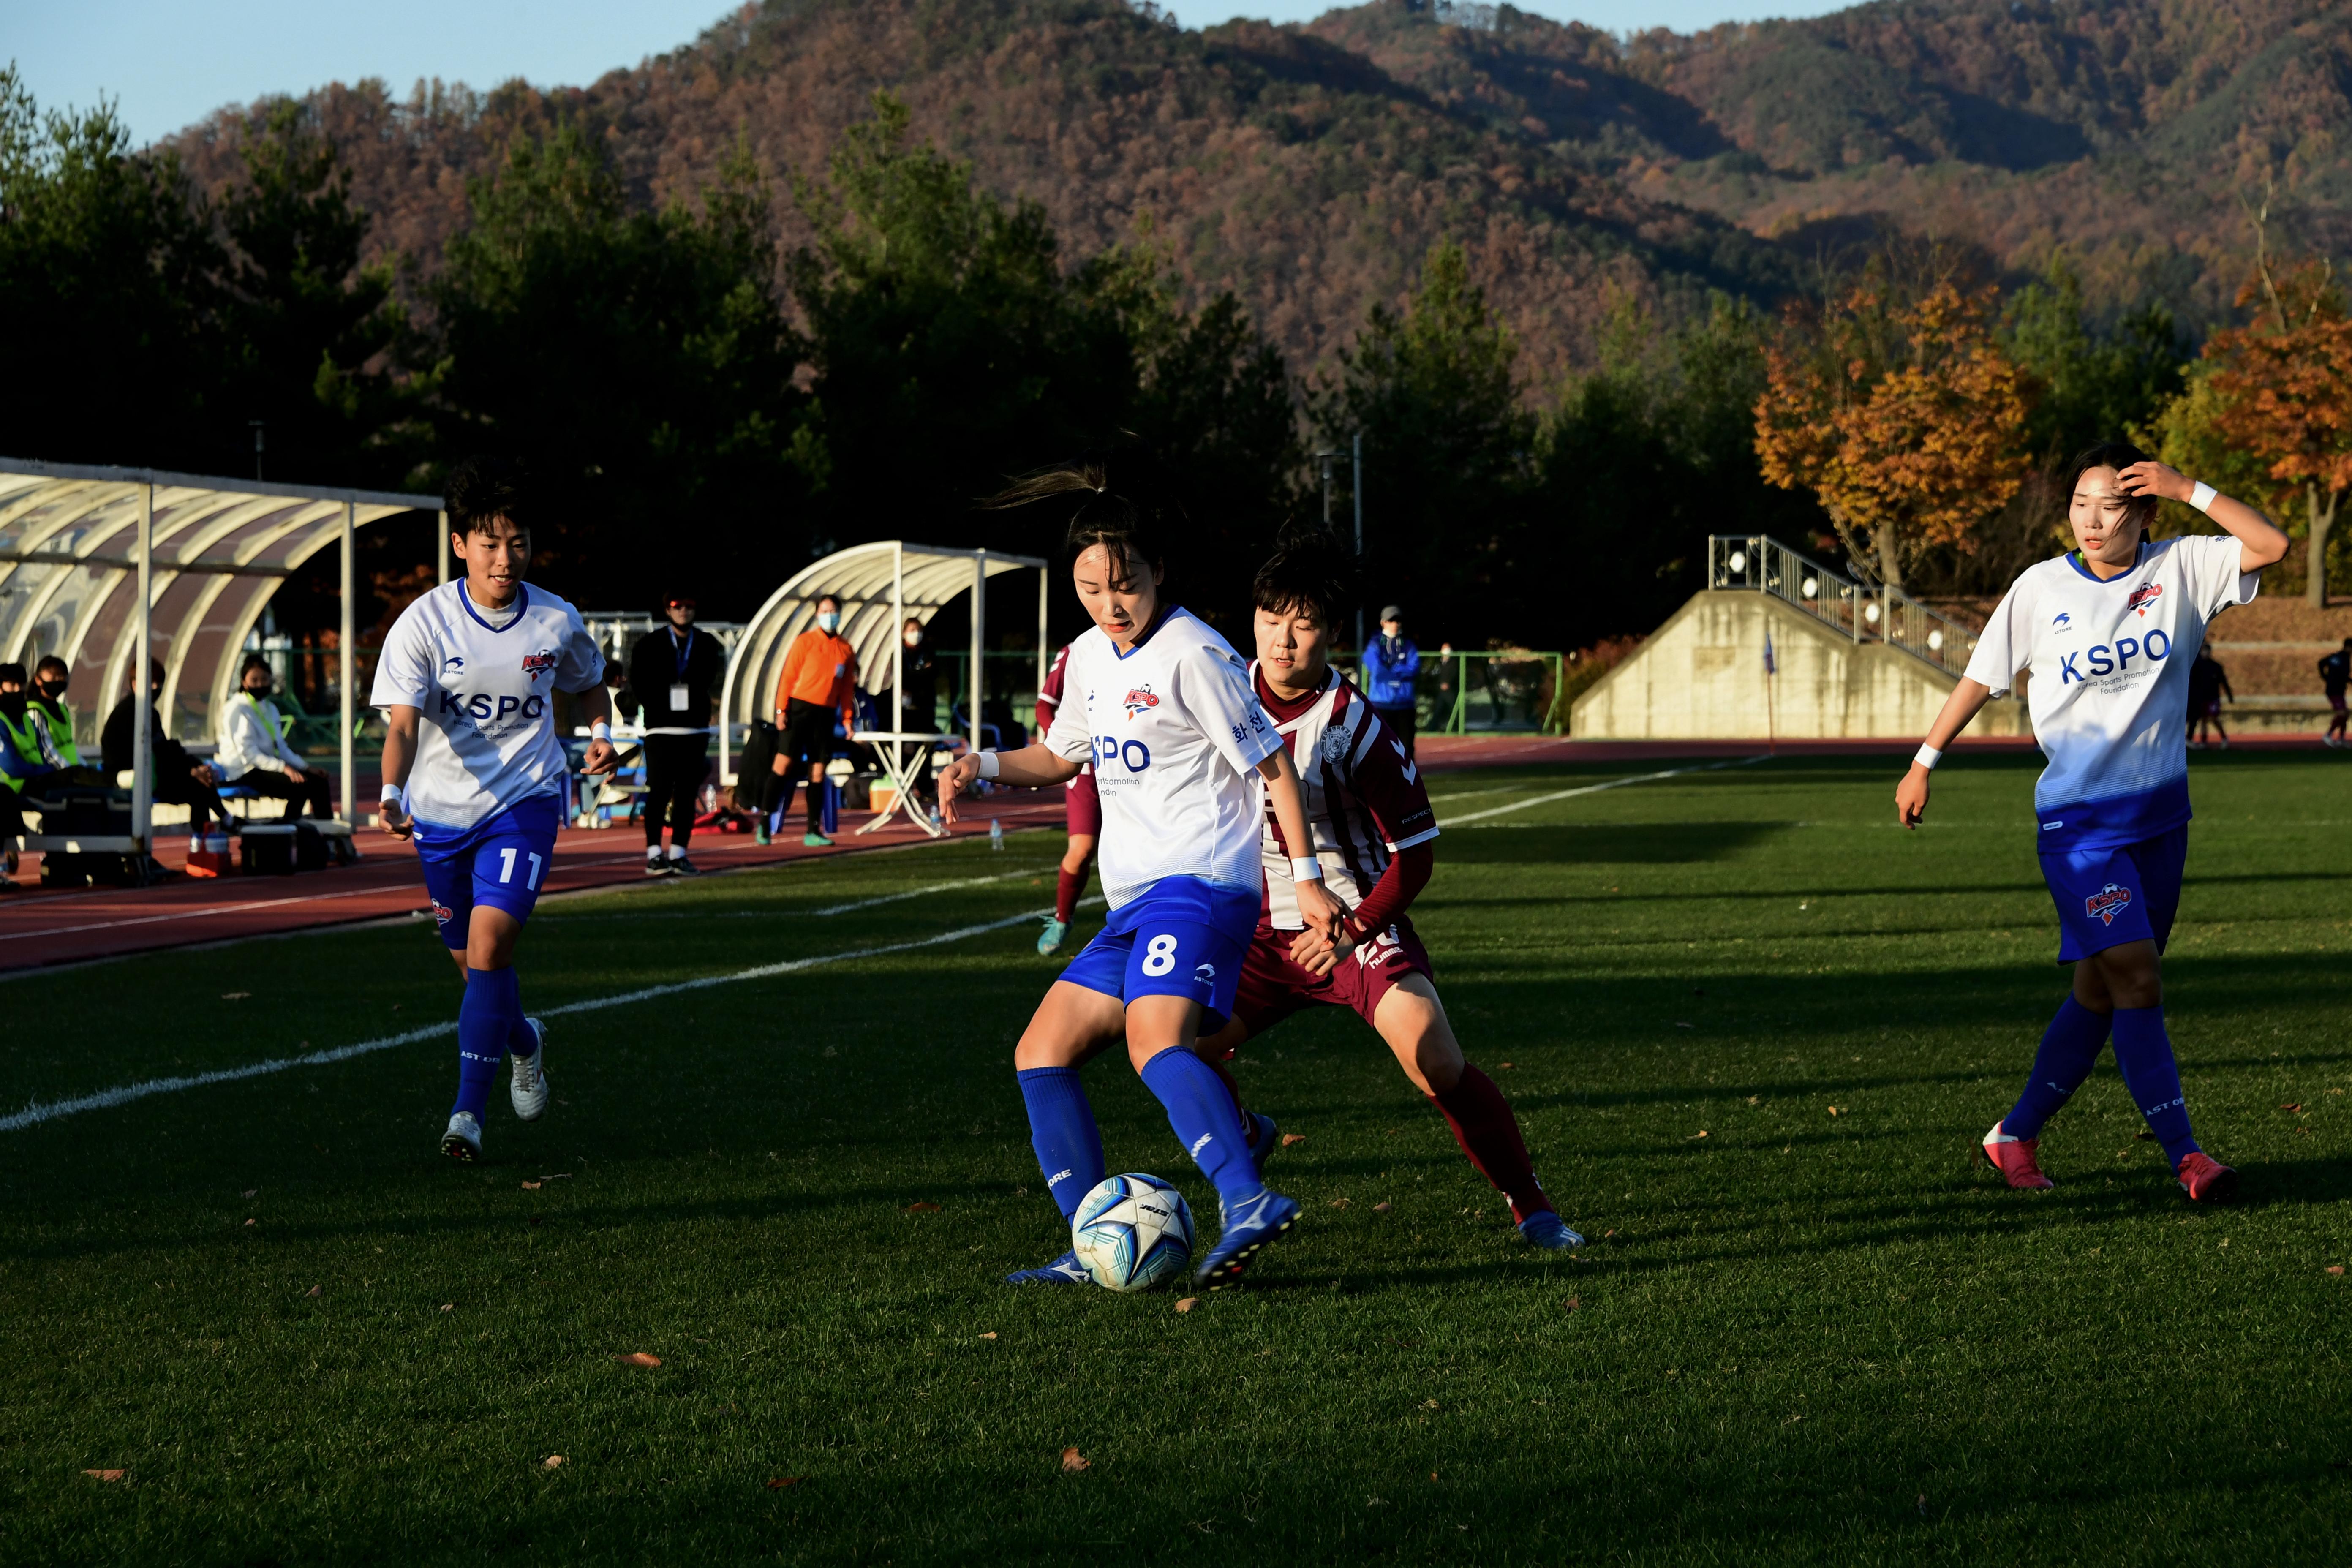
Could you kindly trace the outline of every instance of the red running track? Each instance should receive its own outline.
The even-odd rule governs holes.
[[[147,889],[42,889],[26,885],[37,876],[38,856],[28,856],[14,890],[0,896],[0,973],[79,963],[138,952],[407,915],[426,907],[412,845],[364,829],[358,837],[365,858],[358,866],[279,878],[173,879]],[[1418,741],[1417,756],[1432,774],[1501,766],[1645,763],[1666,759],[1753,755],[1764,749],[1757,742],[1592,742],[1557,737],[1428,735]],[[792,832],[761,848],[747,836],[703,834],[694,840],[693,856],[706,872],[724,872],[917,843],[923,836],[902,821],[862,839],[852,833],[867,814],[845,812],[834,848],[805,849]],[[551,894],[642,882],[643,841],[635,828],[592,831],[565,829],[544,888]],[[1016,829],[1059,826],[1063,810],[1056,792],[1012,792],[972,804],[977,816],[956,835],[984,834],[990,816]],[[1899,755],[1916,748],[1916,741],[1780,742],[1784,755]],[[2316,738],[2276,737],[2240,743],[2251,749],[2316,748]],[[2007,752],[2030,749],[2030,740],[1962,741],[1961,749]],[[184,838],[161,841],[158,858],[174,870],[184,862]]]

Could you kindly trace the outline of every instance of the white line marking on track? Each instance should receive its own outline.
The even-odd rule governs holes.
[[[1639,784],[1700,772],[1748,765],[1768,760],[1765,754],[1660,771],[1543,795],[1535,798],[1440,821],[1439,828],[1452,827],[1562,800]]]
[[[188,1076],[145,1080],[65,1100],[28,1104],[24,1110],[0,1118],[0,1132],[12,1131],[85,1111],[115,1107],[152,1096],[266,1076],[302,1067],[323,1065],[455,1034],[457,1026],[454,1021],[291,1058],[278,1058]],[[922,938],[762,965],[733,973],[652,986],[609,996],[538,1009],[538,1016],[554,1016],[602,1009],[693,991],[793,973],[824,966],[941,945],[1043,919],[1051,910],[1031,911]],[[1083,900],[1081,908],[1101,905],[1101,898]]]

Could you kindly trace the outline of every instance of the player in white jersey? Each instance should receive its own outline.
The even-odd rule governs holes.
[[[2035,735],[2049,762],[2035,787],[2040,860],[2061,919],[2060,962],[2074,964],[2073,990],[2045,1034],[2024,1094],[1982,1139],[1983,1152],[2013,1188],[2051,1187],[2037,1161],[2040,1130],[2085,1080],[2111,1030],[2118,1070],[2191,1200],[2220,1201],[2233,1192],[2236,1173],[2200,1150],[2192,1133],[2163,1016],[2159,958],[2178,910],[2189,817],[2185,728],[2188,668],[2213,614],[2255,597],[2261,571],[2284,555],[2287,538],[2257,510],[2190,480],[2124,442],[2094,446],[2074,461],[2069,518],[2079,550],[2026,570],[2001,601],[1896,795],[1899,821],[1916,828],[1928,805],[1931,769],[1987,700],[2011,689],[2020,668],[2031,669],[2028,700]],[[2186,502],[2207,513],[2228,535],[2147,540],[2159,498]]]
[[[568,797],[567,757],[554,721],[554,693],[569,693],[593,728],[584,770],[607,773],[614,763],[603,653],[572,605],[522,580],[530,559],[531,510],[527,481],[514,464],[475,458],[452,472],[446,495],[452,548],[466,575],[421,596],[395,620],[378,664],[371,703],[387,711],[380,822],[386,834],[414,837],[439,931],[466,984],[458,1019],[459,1089],[440,1148],[461,1162],[478,1159],[489,1088],[502,1058],[511,1054],[510,1100],[520,1120],[536,1121],[549,1100],[541,1025],[524,1016],[512,963],[516,941],[544,882]]]
[[[941,773],[941,810],[952,821],[955,795],[977,777],[1022,785],[1060,784],[1091,762],[1105,816],[1098,867],[1110,909],[1104,929],[1052,985],[1016,1048],[1015,1062],[1042,1173],[1066,1222],[1106,1173],[1098,1132],[1078,1078],[1083,1063],[1123,1037],[1145,1086],[1164,1104],[1176,1136],[1219,1192],[1223,1231],[1196,1272],[1212,1288],[1236,1278],[1257,1250],[1292,1225],[1299,1205],[1263,1185],[1236,1104],[1192,1044],[1230,1013],[1260,900],[1258,778],[1293,843],[1308,843],[1297,772],[1252,689],[1244,663],[1214,630],[1161,597],[1160,506],[1109,489],[1099,469],[1066,468],[1036,477],[1007,493],[999,505],[1082,495],[1066,535],[1075,584],[1096,626],[1071,645],[1062,702],[1044,742],[1014,752],[970,754]],[[1318,861],[1301,862],[1301,917],[1317,929],[1335,931],[1339,909],[1321,887]],[[1082,1282],[1087,1278],[1071,1252],[1051,1264],[1013,1276],[1014,1282]]]

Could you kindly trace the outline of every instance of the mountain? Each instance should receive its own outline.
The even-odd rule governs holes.
[[[495,168],[509,138],[572,119],[594,132],[640,201],[688,200],[740,137],[778,184],[820,170],[835,137],[886,89],[909,105],[916,132],[970,162],[984,186],[1041,202],[1073,258],[1117,243],[1157,246],[1194,299],[1230,288],[1303,371],[1348,343],[1370,304],[1395,300],[1435,240],[1455,237],[1522,343],[1538,385],[1593,357],[1600,327],[1622,298],[1675,308],[1714,288],[1773,301],[1892,232],[1969,247],[1989,276],[2019,279],[2063,252],[2105,309],[2157,298],[2198,330],[2225,319],[2252,250],[2242,202],[2276,182],[2274,243],[2339,249],[2351,240],[2352,9],[2302,0],[1885,0],[1821,18],[1624,38],[1498,6],[1382,0],[1286,27],[1245,21],[1186,32],[1149,5],[1108,0],[773,0],[728,17],[689,46],[580,89],[335,86],[308,101],[354,171],[355,195],[377,218],[370,243],[429,268],[467,213],[467,182]],[[218,114],[172,142],[204,184],[230,184],[255,109]],[[802,231],[787,200],[776,205],[787,245]]]

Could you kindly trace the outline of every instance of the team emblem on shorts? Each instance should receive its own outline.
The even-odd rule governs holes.
[[[557,660],[557,653],[552,649],[539,651],[525,655],[521,662],[521,669],[527,675],[534,676],[554,669]]]
[[[1216,973],[1213,963],[1203,963],[1196,967],[1194,977],[1196,983],[1202,984],[1213,984]]]
[[[2146,606],[2160,596],[2163,591],[2161,584],[2150,582],[2134,590],[2127,598],[2126,607],[2127,611],[2137,611],[2144,619],[2147,612]]]
[[[1140,711],[1159,706],[1160,700],[1147,684],[1131,689],[1123,700],[1123,705],[1130,719],[1138,715]]]
[[[437,924],[445,924],[454,918],[454,910],[436,901],[432,904],[432,913]]]
[[[2129,905],[2132,896],[2129,889],[2111,882],[2085,900],[2086,915],[2101,919],[2104,924],[2111,926],[2116,916]]]

